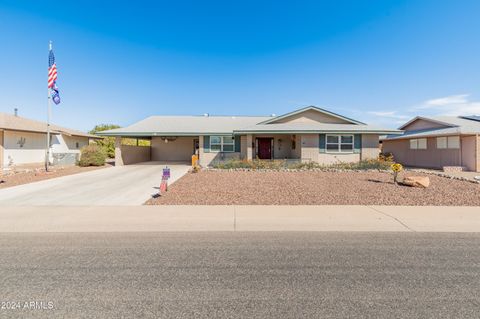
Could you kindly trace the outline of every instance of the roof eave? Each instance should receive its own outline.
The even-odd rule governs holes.
[[[122,137],[132,137],[136,136],[141,137],[141,136],[150,137],[173,136],[193,136],[216,135],[231,135],[234,133],[231,131],[229,132],[99,132],[96,134],[101,136]]]
[[[368,134],[403,134],[403,131],[393,130],[344,130],[346,129],[338,130],[333,129],[329,130],[321,130],[264,130],[237,130],[233,133],[238,135],[243,134],[287,134],[308,133],[312,134],[333,133],[345,133]]]
[[[463,136],[467,135],[470,136],[477,135],[480,133],[476,132],[452,132],[448,133],[440,133],[434,134],[434,133],[422,135],[417,135],[413,134],[409,135],[402,135],[389,138],[387,138],[381,139],[385,141],[392,140],[403,140],[407,139],[424,138],[434,137],[453,136]]]
[[[34,133],[43,134],[47,134],[47,131],[35,130],[24,129],[8,128],[0,128],[0,131],[12,131],[21,132]],[[50,133],[56,135],[61,135],[62,133],[58,131],[54,130],[51,130]]]

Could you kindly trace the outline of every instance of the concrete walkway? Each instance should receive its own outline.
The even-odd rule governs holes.
[[[30,206],[34,205],[47,206],[80,206],[85,205],[94,206],[117,205],[142,205],[153,194],[158,192],[158,188],[161,181],[163,167],[165,167],[165,163],[157,162],[146,162],[146,163],[101,169],[17,186],[6,188],[0,190],[0,207],[7,206]],[[170,184],[188,172],[189,165],[176,163],[167,165],[171,168],[171,175]]]
[[[173,206],[101,207],[9,207],[1,206],[0,211],[0,232],[145,232],[168,231],[316,231],[415,232],[480,232],[480,207],[442,207],[382,206]]]

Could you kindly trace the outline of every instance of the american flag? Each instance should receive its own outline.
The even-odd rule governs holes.
[[[54,88],[55,86],[55,82],[57,79],[57,71],[54,54],[52,49],[50,49],[49,54],[49,61],[48,80],[48,87],[50,88]]]
[[[55,61],[55,57],[52,49],[50,46],[49,55],[49,59],[48,80],[48,88],[50,88],[51,92],[51,97],[55,104],[59,104],[60,102],[60,98],[58,89],[56,85],[57,75],[57,70]]]

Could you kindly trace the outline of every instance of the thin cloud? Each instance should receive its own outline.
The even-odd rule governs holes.
[[[435,115],[446,115],[450,116],[467,115],[476,115],[480,114],[480,101],[471,101],[469,98],[471,94],[461,94],[457,95],[453,95],[429,100],[424,102],[419,106],[415,108],[418,110],[428,110]]]
[[[428,100],[424,102],[424,104],[423,108],[433,107],[437,107],[446,106],[454,104],[461,104],[468,103],[468,100],[469,94],[461,94],[459,95],[453,95],[445,97]]]
[[[392,119],[396,119],[400,120],[409,118],[409,116],[400,114],[397,113],[399,112],[393,111],[370,111],[368,113],[377,117],[380,117]]]

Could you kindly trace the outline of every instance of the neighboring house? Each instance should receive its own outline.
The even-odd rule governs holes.
[[[454,166],[463,167],[470,171],[480,172],[480,117],[476,116],[464,117],[451,117],[447,116],[431,117],[422,117],[418,116],[409,121],[399,128],[405,132],[402,135],[388,136],[383,140],[383,152],[393,154],[396,161],[404,165],[418,167],[441,169],[446,166]]]
[[[4,113],[0,113],[0,169],[19,165],[44,163],[46,154],[46,141],[47,125],[46,123]],[[89,139],[98,137],[89,134],[55,125],[51,125],[51,153],[50,162],[54,164],[74,164],[79,157],[80,149],[84,146],[89,144]]]
[[[99,135],[116,137],[116,166],[144,161],[189,161],[193,154],[199,154],[200,165],[207,166],[215,162],[236,158],[249,160],[256,159],[290,159],[328,164],[339,162],[355,162],[365,159],[377,158],[379,151],[379,135],[400,133],[400,131],[377,128],[314,106],[309,106],[281,116],[262,117],[252,116],[173,116],[152,116],[127,127],[100,132]],[[151,147],[142,147],[121,145],[121,137],[151,139]]]

